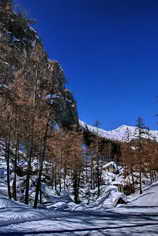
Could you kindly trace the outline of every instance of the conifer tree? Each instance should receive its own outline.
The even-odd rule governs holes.
[[[135,135],[137,142],[135,147],[136,149],[136,153],[135,151],[136,155],[137,161],[139,173],[139,189],[141,195],[142,193],[142,174],[144,167],[144,149],[143,145],[144,137],[145,136],[147,131],[147,126],[146,128],[144,122],[143,118],[139,117],[138,118],[136,122],[136,128]]]

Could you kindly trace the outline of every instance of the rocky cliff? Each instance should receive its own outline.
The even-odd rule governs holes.
[[[53,60],[49,60],[41,41],[37,33],[31,26],[31,21],[29,20],[20,13],[16,13],[12,10],[12,6],[11,1],[7,0],[1,0],[0,3],[0,87],[7,87],[10,83],[14,83],[16,75],[21,73],[25,74],[25,79],[33,80],[38,77],[38,79],[43,86],[49,86],[49,95],[53,100],[53,104],[55,108],[55,119],[59,126],[63,127],[68,128],[78,125],[78,117],[76,103],[71,92],[65,88],[65,84],[64,73],[59,63]]]

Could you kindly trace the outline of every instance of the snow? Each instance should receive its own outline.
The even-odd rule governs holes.
[[[7,208],[12,208],[27,207],[23,204],[12,200],[6,199],[8,198],[2,195],[0,195],[0,209]]]
[[[4,88],[8,89],[8,86],[5,84],[0,84],[0,88]],[[7,63],[5,62],[5,64],[9,64]]]
[[[131,204],[137,206],[149,207],[153,207],[158,206],[158,196],[157,198],[158,190],[158,182],[156,183],[155,183],[145,189],[141,195],[137,196],[131,200]]]
[[[108,162],[103,167],[103,178],[106,184],[101,187],[101,195],[95,202],[87,204],[83,203],[79,204],[75,204],[70,197],[71,192],[65,191],[61,192],[60,196],[57,195],[54,190],[49,187],[45,184],[42,184],[42,191],[46,200],[45,204],[42,204],[39,209],[34,209],[21,203],[8,199],[7,194],[7,187],[5,183],[4,175],[5,166],[2,170],[0,181],[0,236],[7,235],[34,235],[34,234],[43,236],[52,235],[70,235],[87,236],[120,235],[143,235],[141,236],[157,235],[158,229],[158,182],[148,187],[144,190],[142,195],[134,194],[127,198],[123,193],[120,193],[115,185],[124,183],[121,168],[117,166],[115,162]],[[107,168],[112,166],[115,169],[119,170],[119,173],[112,173]],[[23,178],[17,177],[17,187],[21,187],[21,182]],[[25,168],[25,161],[18,163]],[[1,163],[2,167],[5,162],[2,155]],[[123,200],[126,204],[120,204],[119,199]],[[34,159],[33,166],[39,164]],[[84,186],[83,191],[86,191],[86,186]],[[96,193],[96,189],[93,189],[94,193]]]
[[[52,235],[79,235],[94,235],[98,236],[107,235],[141,235],[146,236],[157,235],[158,229],[158,183],[156,183],[146,189],[142,195],[138,196],[133,196],[130,201],[129,204],[120,206],[115,208],[107,208],[103,207],[107,199],[107,195],[99,199],[93,206],[93,210],[90,210],[90,207],[86,209],[82,206],[75,209],[75,204],[71,202],[67,203],[75,210],[61,210],[61,202],[56,203],[56,209],[52,208],[48,209],[34,209],[18,203],[14,201],[9,200],[0,193],[0,235],[34,235],[34,234],[43,236]],[[107,193],[110,192],[113,200],[120,196],[116,187],[110,187]]]
[[[110,162],[106,163],[108,164],[103,165],[103,167],[104,169],[110,167],[111,166],[115,168],[116,170],[117,168],[116,163],[112,161]]]
[[[29,29],[33,32],[35,33],[36,39],[40,39],[39,38],[37,31],[31,26],[29,26]]]
[[[119,127],[116,129],[109,131],[104,130],[100,128],[95,127],[87,124],[84,122],[80,120],[79,123],[81,127],[86,128],[93,133],[94,133],[101,137],[112,140],[123,141],[129,141],[133,139],[136,139],[137,135],[137,128],[135,126],[131,126],[123,125]],[[150,135],[145,134],[141,136],[148,139],[149,135],[151,139],[156,139],[158,142],[158,131],[156,130],[150,130],[149,133]],[[126,136],[128,136],[127,133],[129,133],[129,137]]]
[[[91,204],[90,205],[90,206],[86,208],[89,209],[90,209],[94,211],[97,210],[103,211],[108,208],[112,208],[117,205],[118,200],[121,199],[125,201],[123,202],[127,202],[126,196],[122,193],[118,192],[118,190],[116,186],[109,186],[105,191],[103,194],[103,196],[98,199],[95,203]]]
[[[131,206],[132,207],[122,207],[108,210],[100,212],[100,211],[91,212],[87,211],[70,212],[70,211],[37,210],[24,208],[14,208],[0,209],[0,236],[7,233],[11,235],[21,233],[21,235],[30,235],[34,233],[38,235],[51,235],[51,233],[54,235],[95,235],[99,236],[104,235],[143,235],[147,236],[152,235],[157,235],[158,229],[158,209],[157,205],[154,209],[145,207],[143,208]]]
[[[40,206],[43,207],[44,207],[48,209],[49,208],[57,208],[61,210],[62,209],[67,209],[69,208],[68,203],[72,203],[72,199],[70,197],[69,193],[65,191],[62,191],[60,194],[60,196],[56,195],[55,191],[51,190],[46,184],[42,184],[42,188],[41,188],[43,193],[46,200],[46,202]]]

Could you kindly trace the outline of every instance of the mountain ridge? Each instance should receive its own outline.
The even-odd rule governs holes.
[[[108,139],[116,141],[130,141],[137,138],[137,128],[136,126],[122,125],[115,129],[108,131],[101,128],[98,128],[94,126],[86,124],[86,123],[80,120],[79,119],[79,123],[82,128],[87,129],[91,132],[95,134],[98,134],[98,136]],[[148,129],[145,129],[146,133],[141,137],[146,138],[147,138],[158,141],[158,130],[149,130],[149,132],[147,133]]]

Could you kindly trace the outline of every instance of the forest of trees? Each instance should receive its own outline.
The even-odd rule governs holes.
[[[143,119],[139,116],[136,122],[135,139],[129,141],[129,137],[130,135],[128,129],[127,132],[126,140],[121,145],[121,162],[124,168],[124,173],[125,177],[128,176],[129,185],[130,189],[127,190],[130,192],[135,192],[137,184],[138,186],[139,184],[139,191],[141,195],[143,191],[142,187],[143,181],[143,176],[144,176],[149,179],[151,184],[155,181],[157,180],[158,174],[158,144],[154,137],[151,136],[150,131],[145,125]]]

